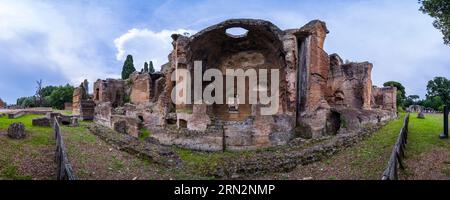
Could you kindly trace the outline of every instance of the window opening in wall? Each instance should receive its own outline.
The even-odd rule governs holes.
[[[228,112],[231,113],[239,113],[239,95],[235,95],[235,97],[229,97],[227,102],[228,106]]]
[[[240,27],[233,27],[235,28],[230,28],[226,29],[226,34],[231,37],[235,38],[239,38],[246,37],[248,33],[248,30]]]

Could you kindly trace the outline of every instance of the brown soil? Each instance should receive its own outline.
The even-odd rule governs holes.
[[[423,153],[415,158],[407,159],[405,163],[407,167],[406,168],[405,172],[401,174],[400,178],[407,180],[450,180],[450,155],[448,149],[440,147],[436,147],[427,152]]]
[[[56,177],[56,165],[54,159],[55,153],[55,149],[47,146],[39,147],[34,147],[32,148],[25,146],[20,155],[20,157],[16,157],[14,161],[18,167],[18,171],[22,174],[32,174],[32,178],[35,180],[42,180],[55,179],[52,177]]]
[[[387,162],[385,159],[380,156],[378,160],[374,160],[369,163],[360,164],[353,162],[357,159],[355,155],[344,151],[339,153],[328,160],[316,162],[308,165],[302,166],[297,166],[294,170],[290,172],[270,174],[260,177],[256,177],[256,179],[276,179],[299,180],[357,180],[372,179],[376,180],[381,177],[381,174],[367,173],[369,169],[375,168],[381,164]]]
[[[108,144],[101,139],[97,138],[95,142],[72,142],[68,141],[67,145],[69,150],[69,158],[73,168],[77,175],[78,179],[93,180],[116,180],[163,179],[170,179],[172,178],[170,174],[164,173],[160,166],[149,161],[138,158],[135,156],[119,150]]]
[[[7,137],[5,132],[0,132],[0,147],[3,147],[2,152],[0,152],[0,179],[10,179],[23,179],[44,180],[49,180],[54,179],[55,175],[56,167],[54,159],[54,148],[45,145],[39,146],[32,146],[27,144],[19,147],[19,145],[13,145],[10,141],[12,140]],[[9,155],[15,155],[12,157]]]

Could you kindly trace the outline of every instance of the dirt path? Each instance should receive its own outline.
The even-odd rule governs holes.
[[[448,149],[440,147],[436,147],[427,152],[423,153],[420,155],[411,159],[406,159],[405,166],[406,164],[406,169],[400,176],[401,179],[410,180],[450,180],[450,152]]]
[[[169,179],[171,178],[170,174],[164,173],[160,166],[145,160],[138,158],[135,156],[119,150],[108,144],[101,139],[95,138],[95,141],[81,142],[68,141],[66,144],[69,152],[69,158],[78,179],[85,180],[130,180],[143,179],[147,180],[162,179]]]
[[[114,147],[90,132],[87,128],[89,123],[82,122],[80,127],[62,127],[62,131],[68,153],[69,160],[73,168],[78,179],[85,180],[137,180],[142,179],[146,180],[165,179],[175,179],[174,175],[170,170],[166,169],[160,165],[156,164],[144,159],[139,158],[126,152],[119,150]]]
[[[376,159],[369,160],[365,160],[351,149],[349,149],[339,153],[331,158],[326,160],[317,162],[303,166],[298,166],[292,172],[277,173],[254,178],[259,179],[304,180],[377,180],[381,177],[380,172],[387,161],[383,155],[376,156]],[[354,149],[358,149],[358,147],[354,147]],[[388,155],[387,151],[386,155]]]

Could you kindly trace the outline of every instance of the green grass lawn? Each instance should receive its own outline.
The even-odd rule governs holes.
[[[315,179],[359,179],[380,180],[383,172],[387,166],[389,158],[395,143],[399,135],[406,113],[400,113],[399,118],[391,121],[368,137],[354,146],[344,150],[329,158],[309,165],[297,167],[293,172],[281,173],[265,176],[262,178],[269,179],[302,179],[308,177]],[[442,173],[450,175],[450,156],[442,164],[442,154],[440,160],[435,159],[424,160],[423,156],[428,154],[437,148],[448,150],[447,155],[450,155],[450,144],[449,140],[440,140],[438,137],[442,130],[442,114],[430,115],[426,115],[426,119],[417,119],[417,113],[411,113],[410,116],[408,143],[406,149],[406,160],[407,170],[400,175],[408,177],[404,179],[425,179],[429,170],[442,168]],[[430,165],[430,167],[418,168],[413,164],[421,165]],[[421,176],[417,178],[414,176]],[[423,174],[417,173],[422,172]]]
[[[426,115],[426,119],[418,119],[416,113],[412,113],[410,119],[409,132],[409,136],[408,140],[407,149],[408,156],[418,156],[422,153],[426,152],[436,147],[441,147],[446,148],[450,151],[450,146],[448,140],[443,140],[438,138],[443,131],[443,118],[442,114],[434,114]]]
[[[352,170],[351,174],[355,173],[353,174],[359,179],[379,179],[387,164],[389,156],[396,141],[400,132],[400,130],[403,125],[403,120],[405,116],[405,113],[401,113],[398,119],[392,121],[372,134],[371,136],[354,147],[350,148],[347,152],[343,152],[348,154],[350,169]]]
[[[399,118],[391,121],[379,129],[367,138],[354,146],[344,150],[336,155],[322,161],[305,166],[300,166],[295,170],[291,172],[265,175],[263,179],[300,179],[311,176],[315,179],[362,179],[379,180],[388,163],[389,158],[394,145],[399,135],[406,113],[400,113]],[[418,119],[416,113],[411,113],[410,118],[409,129],[410,133],[409,142],[407,146],[407,159],[413,158],[436,147],[441,147],[450,148],[449,142],[438,139],[438,136],[442,130],[442,115],[427,115],[425,119]],[[191,174],[196,174],[195,171],[202,171],[203,168],[211,168],[225,156],[232,156],[239,153],[226,152],[225,154],[221,153],[206,153],[196,152],[178,148],[174,149],[189,168],[194,170]]]
[[[32,119],[42,117],[42,115],[25,115],[15,119],[10,119],[6,116],[0,117],[0,180],[36,179],[41,180],[55,179],[56,168],[56,164],[54,160],[55,144],[53,129],[50,127],[38,127],[32,126]],[[105,142],[89,132],[87,128],[91,122],[80,121],[78,127],[61,126],[62,133],[69,160],[73,168],[78,179],[126,179],[130,180],[136,177],[140,179],[170,178],[174,175],[166,172],[160,167],[145,160],[140,159],[135,156],[119,150]],[[6,134],[9,125],[15,122],[22,122],[28,134],[27,138],[20,140],[14,140],[7,137]],[[144,131],[143,137],[148,136],[150,132]]]
[[[350,149],[347,153],[353,158],[350,164],[354,171],[363,171],[358,173],[361,179],[379,179],[381,174],[387,166],[389,157],[401,129],[405,115],[405,113],[401,113],[399,119],[390,122],[385,126],[377,131],[370,137],[355,147]],[[434,114],[426,115],[426,119],[421,119],[417,118],[417,113],[410,113],[408,145],[406,147],[406,159],[415,159],[435,148],[441,147],[449,149],[449,156],[450,154],[450,144],[448,140],[442,140],[438,138],[443,129],[443,118],[442,114]]]
[[[31,121],[33,118],[42,117],[41,115],[26,115],[15,119],[10,119],[6,116],[0,117],[0,132],[5,133],[0,138],[0,179],[30,179],[34,178],[45,179],[52,179],[49,176],[50,169],[55,167],[51,162],[52,158],[46,158],[43,154],[52,150],[54,145],[53,134],[53,130],[49,127],[33,127]],[[16,122],[20,122],[24,123],[27,134],[28,132],[28,137],[23,140],[14,140],[10,139],[5,135],[10,124],[15,123]],[[33,170],[42,170],[35,178],[33,175]],[[44,169],[33,169],[33,167],[40,168],[46,168]],[[27,160],[33,160],[28,163]]]
[[[443,114],[427,114],[424,119],[417,119],[417,113],[412,113],[410,119],[408,144],[406,146],[406,157],[405,161],[406,169],[405,171],[401,171],[400,178],[405,179],[450,179],[450,143],[449,139],[444,139],[446,140],[439,139],[439,135],[443,132]]]
[[[116,149],[90,133],[87,128],[90,122],[80,122],[80,126],[76,127],[61,126],[69,158],[77,175],[81,179],[130,179],[137,177],[144,179],[164,178],[187,179],[210,179],[214,177],[205,177],[203,172],[214,168],[224,157],[243,156],[253,156],[252,152],[203,153],[178,148],[174,148],[175,151],[185,163],[185,167],[181,169],[165,169]],[[15,119],[8,119],[6,115],[0,118],[0,179],[54,179],[56,166],[53,159],[55,147],[52,127],[33,127],[31,123],[32,118],[43,117],[39,115],[26,115]],[[364,140],[352,147],[344,150],[336,155],[322,161],[305,166],[300,167],[292,172],[273,174],[263,177],[267,179],[300,179],[311,176],[315,179],[372,179],[379,180],[388,162],[389,157],[403,123],[404,113],[401,113],[399,118],[390,122]],[[426,119],[418,119],[413,112],[410,117],[408,144],[406,150],[406,157],[407,171],[402,175],[412,179],[417,173],[428,169],[417,168],[416,163],[420,166],[437,164],[441,174],[446,174],[450,176],[450,157],[440,159],[438,163],[423,161],[425,155],[432,153],[438,148],[442,154],[442,149],[447,150],[447,155],[450,155],[450,140],[441,140],[437,137],[442,131],[442,114],[426,115]],[[23,140],[12,140],[5,135],[9,125],[15,122],[21,122],[25,124],[28,137]],[[143,129],[141,140],[152,133]]]

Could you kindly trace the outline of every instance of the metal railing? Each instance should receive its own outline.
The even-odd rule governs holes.
[[[403,125],[400,131],[400,133],[395,144],[390,157],[387,168],[385,170],[382,177],[382,180],[397,180],[398,178],[398,170],[399,168],[403,170],[404,170],[404,167],[403,160],[405,156],[405,150],[407,142],[408,135],[409,113],[405,116],[404,120]]]
[[[64,142],[63,137],[61,133],[60,126],[57,118],[55,116],[54,121],[54,131],[56,143],[56,147],[55,158],[57,165],[57,180],[76,180],[76,177],[73,171],[71,164],[69,163]]]

